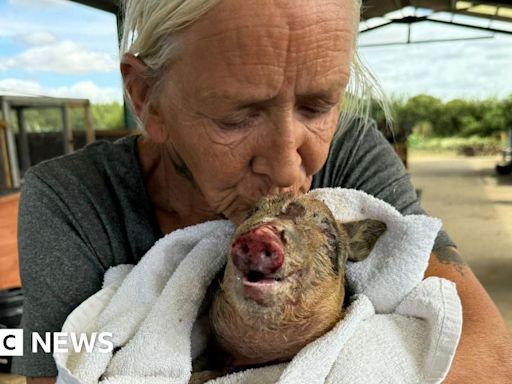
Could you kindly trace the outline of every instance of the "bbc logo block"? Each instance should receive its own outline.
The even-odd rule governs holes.
[[[23,329],[0,329],[0,356],[23,356]]]

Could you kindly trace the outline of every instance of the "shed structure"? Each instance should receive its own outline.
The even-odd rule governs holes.
[[[24,114],[27,109],[54,108],[60,109],[62,118],[62,133],[63,153],[66,154],[74,151],[73,134],[70,116],[70,108],[82,108],[84,111],[86,144],[95,141],[95,133],[92,124],[92,117],[89,99],[79,99],[44,97],[7,96],[0,95],[1,114],[0,119],[0,146],[1,182],[0,189],[9,190],[19,188],[21,183],[21,174],[29,168],[32,164],[25,118]],[[18,132],[19,145],[16,146],[15,131]],[[14,113],[17,118],[17,126],[15,126]]]

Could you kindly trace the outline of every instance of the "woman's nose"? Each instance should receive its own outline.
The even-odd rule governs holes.
[[[290,114],[281,118],[273,124],[270,124],[265,130],[260,133],[263,137],[259,140],[260,144],[251,162],[252,170],[254,173],[267,176],[274,186],[281,188],[291,187],[299,181],[305,176],[305,169],[301,152],[302,147],[305,141],[305,126],[299,121],[294,120],[292,112]]]

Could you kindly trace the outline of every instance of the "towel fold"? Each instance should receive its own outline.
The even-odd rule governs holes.
[[[112,332],[114,349],[122,347],[116,354],[102,352],[97,344],[92,352],[53,353],[59,372],[58,383],[61,375],[68,378],[73,377],[79,380],[72,383],[127,383],[187,382],[191,368],[191,347],[189,339],[199,306],[210,282],[223,265],[234,226],[229,221],[214,221],[177,231],[159,240],[130,272],[126,266],[117,266],[107,271],[104,288],[81,304],[68,318],[63,326],[63,332],[83,332],[89,335],[93,332]],[[184,341],[183,335],[189,335]]]
[[[214,383],[335,383],[372,382],[387,383],[440,382],[447,373],[459,339],[462,321],[461,307],[453,283],[437,278],[422,280],[435,237],[441,225],[439,220],[424,216],[403,216],[388,204],[359,191],[338,188],[311,191],[310,195],[325,202],[340,221],[349,221],[372,217],[387,223],[387,229],[364,262],[347,264],[347,282],[351,291],[356,293],[344,319],[325,335],[303,348],[291,362],[240,372],[216,379]],[[71,313],[63,326],[63,332],[111,332],[116,353],[104,353],[96,344],[92,352],[54,352],[59,374],[57,383],[81,384],[98,383],[187,383],[190,378],[191,362],[204,348],[206,335],[197,319],[198,311],[209,284],[225,262],[234,226],[226,221],[214,221],[176,231],[159,240],[136,266],[117,266],[106,272],[103,289],[89,298]]]
[[[423,278],[435,239],[442,224],[439,219],[423,215],[413,215],[403,216],[392,206],[364,192],[350,189],[332,188],[324,188],[311,191],[309,195],[324,202],[331,210],[336,218],[343,222],[347,222],[371,218],[385,222],[387,226],[386,232],[380,237],[370,255],[366,260],[357,263],[347,262],[347,284],[354,293],[363,293],[370,298],[378,313],[391,313],[404,298]]]
[[[236,373],[211,381],[212,384],[268,384],[272,383],[287,384],[309,383],[314,384],[327,383],[331,384],[378,383],[400,384],[411,383],[441,383],[449,369],[456,347],[460,331],[461,311],[454,284],[444,279],[432,277],[420,283],[400,304],[400,310],[393,314],[377,315],[371,302],[365,295],[356,295],[352,303],[347,310],[346,317],[331,331],[305,347],[288,363],[259,368]]]

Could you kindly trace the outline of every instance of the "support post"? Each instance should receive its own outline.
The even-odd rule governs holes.
[[[10,109],[7,101],[3,100],[2,103],[2,111],[6,127],[5,128],[6,139],[7,145],[7,150],[9,158],[10,176],[11,181],[10,186],[12,188],[20,188],[20,177],[18,164],[17,151],[15,142],[15,138],[12,129],[12,122],[10,118]]]
[[[95,132],[93,127],[91,106],[89,103],[84,106],[85,120],[86,140],[86,144],[89,144],[95,141]]]
[[[68,105],[65,105],[61,107],[63,126],[63,148],[64,154],[68,154],[73,152],[74,148],[71,124],[70,113]]]
[[[26,126],[26,122],[24,116],[24,108],[18,108],[16,109],[19,131],[19,135],[20,149],[21,173],[24,174],[28,169],[31,165],[30,153],[27,132]]]
[[[8,152],[6,141],[6,137],[5,132],[6,126],[0,118],[0,151],[2,158],[2,166],[4,183],[3,187],[8,189],[12,188],[11,172],[10,172]]]

